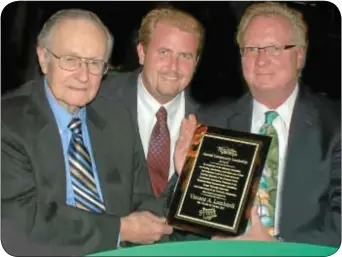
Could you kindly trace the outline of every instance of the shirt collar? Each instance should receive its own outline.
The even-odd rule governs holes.
[[[299,88],[298,84],[297,84],[293,91],[286,101],[276,109],[273,111],[276,111],[279,115],[280,119],[282,120],[285,125],[287,130],[289,129],[289,128],[296,99],[298,94]],[[269,111],[271,109],[269,109],[264,105],[258,102],[254,99],[253,102],[253,124],[258,123],[259,123],[263,124],[265,120],[265,112]]]
[[[173,118],[172,117],[176,115],[178,109],[181,103],[182,98],[184,98],[184,90],[169,102],[163,105],[156,101],[152,95],[148,92],[143,83],[141,73],[140,73],[138,77],[138,98],[142,103],[143,105],[147,107],[150,113],[157,113],[157,112],[161,106],[165,107],[165,110],[166,108],[168,114],[169,120],[173,120]]]
[[[50,106],[54,114],[59,130],[62,131],[66,130],[69,124],[72,119],[77,117],[81,119],[82,123],[86,122],[86,108],[84,107],[81,108],[78,113],[74,114],[72,114],[59,104],[53,95],[49,87],[48,87],[46,79],[44,79],[44,86],[46,95]]]

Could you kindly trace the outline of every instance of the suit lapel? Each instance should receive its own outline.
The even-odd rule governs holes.
[[[130,75],[127,80],[127,84],[128,85],[123,88],[121,97],[124,100],[123,103],[129,110],[132,116],[133,120],[136,124],[138,127],[137,106],[137,89],[138,77],[140,70],[137,70]]]
[[[227,128],[234,130],[237,130],[246,132],[250,132],[251,128],[252,113],[253,103],[251,95],[248,93],[239,100],[233,105],[232,105],[227,114]]]
[[[190,94],[189,90],[186,90],[185,93],[185,117],[188,117],[189,114],[196,114],[198,109],[198,105],[193,99],[190,95]]]
[[[56,201],[65,203],[66,199],[66,185],[65,164],[62,144],[57,125],[50,122],[42,129],[37,138],[37,148],[41,149],[42,162],[42,166],[45,170],[43,175],[47,181],[50,181],[52,186],[52,198],[58,200]]]
[[[110,155],[115,156],[115,152],[112,151],[115,149],[109,149],[105,147],[109,144],[106,142],[105,129],[107,124],[106,120],[101,117],[94,109],[92,106],[87,106],[87,125],[91,142],[93,156],[95,161],[101,189],[103,194],[104,204],[106,208],[106,213],[113,213],[113,209],[116,205],[112,202],[113,196],[108,190],[109,189],[108,185],[107,176],[109,172],[116,172],[115,167],[111,167]],[[113,135],[116,132],[112,131]]]
[[[33,92],[33,99],[32,104],[28,110],[28,115],[32,115],[36,129],[33,133],[37,134],[36,145],[36,150],[42,158],[40,160],[42,169],[44,173],[39,175],[43,177],[42,179],[50,185],[50,190],[46,193],[50,194],[45,199],[53,201],[64,202],[66,201],[66,186],[65,165],[62,144],[57,124],[54,118],[53,113],[48,103],[43,86],[43,79],[36,85],[34,85]]]
[[[293,112],[291,122],[288,139],[288,144],[286,156],[286,160],[282,182],[282,189],[280,193],[281,197],[280,204],[281,204],[280,213],[280,232],[286,230],[286,224],[291,224],[290,218],[293,217],[293,210],[288,207],[293,205],[292,203],[297,197],[298,192],[301,190],[303,181],[299,177],[298,172],[301,172],[300,177],[310,177],[313,171],[303,168],[303,160],[310,160],[310,148],[305,151],[303,150],[305,145],[310,145],[309,142],[311,139],[314,132],[312,128],[316,122],[317,118],[317,114],[311,104],[309,93],[304,88],[300,88],[299,94],[296,101]]]

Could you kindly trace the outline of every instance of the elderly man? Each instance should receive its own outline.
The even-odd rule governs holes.
[[[271,148],[261,180],[251,217],[251,223],[245,234],[237,238],[243,240],[280,240],[327,245],[338,247],[341,242],[341,141],[340,118],[333,105],[329,100],[315,94],[299,82],[299,77],[304,64],[307,46],[307,27],[300,13],[279,3],[267,2],[253,4],[246,10],[238,27],[237,39],[241,52],[242,71],[251,92],[227,107],[222,114],[219,110],[203,112],[199,121],[222,127],[249,132],[266,134],[273,137]]]
[[[14,228],[27,243],[25,255],[40,253],[44,255],[53,254],[55,249],[60,249],[57,253],[81,255],[115,248],[120,244],[127,242],[138,243],[151,243],[172,232],[172,228],[165,224],[163,201],[154,203],[150,201],[153,197],[139,137],[130,115],[120,103],[113,103],[100,96],[94,99],[98,91],[102,76],[107,70],[107,62],[111,54],[113,42],[112,36],[96,15],[88,11],[78,10],[62,10],[51,17],[45,24],[38,37],[37,52],[40,66],[44,76],[41,80],[28,82],[18,90],[2,98],[2,164],[1,197],[2,220]],[[180,147],[176,155],[176,169],[180,170],[187,149]],[[146,211],[134,212],[143,202],[156,214]],[[8,235],[6,231],[2,231],[2,239]],[[37,245],[41,246],[41,250],[36,250]]]

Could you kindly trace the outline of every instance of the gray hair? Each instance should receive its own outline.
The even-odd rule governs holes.
[[[107,62],[111,56],[113,46],[114,42],[114,38],[108,29],[96,14],[90,11],[78,9],[64,9],[66,10],[61,10],[57,12],[53,15],[45,22],[43,27],[38,36],[37,41],[39,47],[45,48],[49,48],[51,42],[50,41],[55,29],[60,22],[67,19],[83,19],[89,21],[98,26],[104,31],[107,38],[107,45],[106,43],[107,48],[105,58]]]
[[[293,8],[288,7],[286,4],[274,2],[264,2],[260,3],[254,3],[248,7],[242,17],[238,26],[237,35],[237,42],[240,47],[244,45],[243,39],[245,31],[251,20],[255,17],[259,15],[266,16],[280,16],[286,19],[290,22],[292,29],[292,43],[303,47],[304,53],[302,64],[300,69],[298,73],[298,77],[302,76],[302,71],[305,65],[306,61],[306,54],[308,46],[308,26],[304,19],[303,14],[299,11]]]

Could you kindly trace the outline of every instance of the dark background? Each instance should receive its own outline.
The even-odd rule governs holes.
[[[13,2],[6,6],[1,16],[1,92],[16,88],[26,81],[37,76],[39,70],[35,52],[36,37],[48,17],[58,10],[68,8],[81,8],[88,9],[96,13],[108,27],[116,39],[111,60],[111,64],[116,67],[120,66],[122,70],[132,70],[138,67],[137,57],[135,50],[135,38],[142,18],[148,11],[165,2],[155,1],[117,2],[30,2]],[[201,102],[212,102],[221,97],[238,97],[244,92],[245,88],[241,74],[239,52],[235,40],[236,28],[239,20],[244,10],[251,2],[186,2],[170,1],[169,4],[191,13],[202,22],[206,30],[206,42],[203,55],[191,86],[194,97]],[[320,92],[339,102],[341,98],[341,16],[336,6],[329,2],[307,2],[298,1],[294,2],[287,2],[289,6],[294,7],[302,11],[309,26],[309,46],[306,66],[303,72],[302,81],[315,91]]]

